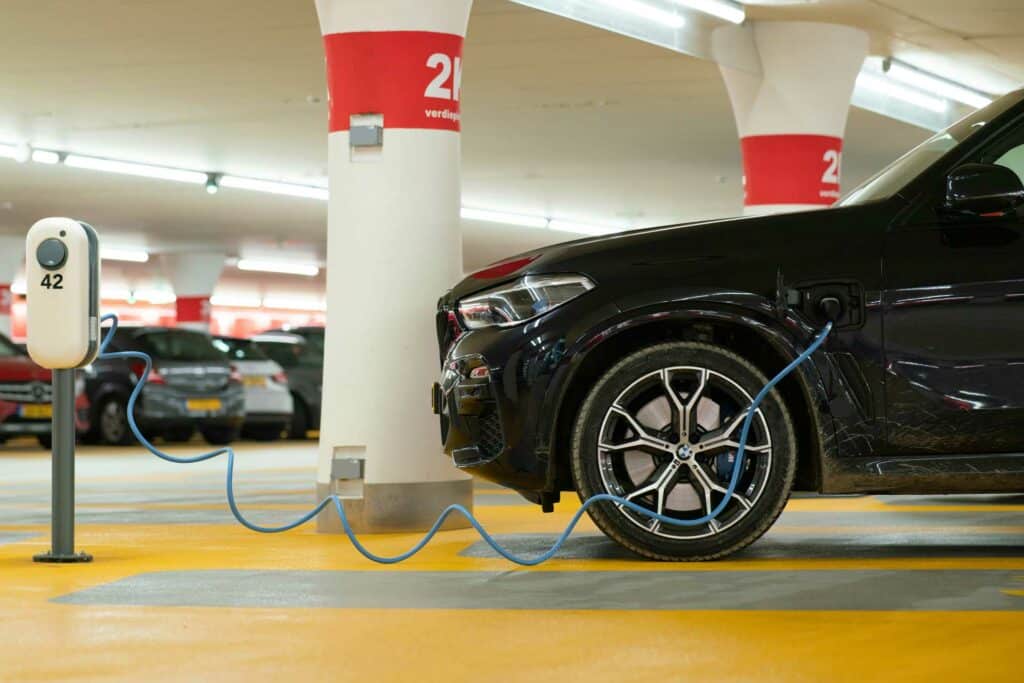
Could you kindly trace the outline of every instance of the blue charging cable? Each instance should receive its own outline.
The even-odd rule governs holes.
[[[358,552],[371,561],[383,564],[396,564],[412,558],[430,542],[450,515],[458,513],[465,517],[486,543],[501,556],[517,565],[536,566],[552,558],[567,540],[587,509],[600,502],[609,502],[669,525],[687,527],[703,525],[716,518],[724,510],[738,485],[751,423],[762,401],[776,385],[817,351],[832,330],[833,324],[829,322],[804,351],[765,385],[753,400],[743,422],[729,486],[718,505],[706,515],[698,519],[683,520],[662,515],[623,498],[609,494],[597,494],[586,500],[572,517],[570,522],[549,550],[535,557],[518,556],[501,546],[484,528],[471,512],[461,505],[453,504],[446,508],[422,539],[406,552],[393,556],[383,556],[373,553],[360,542],[347,519],[340,496],[333,494],[327,496],[310,511],[291,523],[274,527],[261,526],[246,519],[236,503],[233,484],[235,453],[231,447],[225,447],[191,457],[176,457],[162,452],[149,442],[137,427],[134,415],[135,406],[152,368],[152,360],[148,354],[136,351],[105,352],[117,328],[118,320],[115,314],[104,315],[101,321],[111,321],[111,328],[101,343],[100,357],[106,359],[132,359],[144,361],[145,369],[130,395],[127,406],[128,424],[135,438],[152,454],[166,461],[178,464],[190,464],[212,459],[227,454],[226,494],[230,510],[238,522],[250,530],[261,533],[280,533],[294,529],[312,520],[328,505],[333,503],[345,533]]]

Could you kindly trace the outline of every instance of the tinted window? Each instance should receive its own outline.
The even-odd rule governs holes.
[[[12,343],[7,338],[0,335],[0,356],[5,358],[10,357],[23,356],[22,352]]]
[[[170,330],[139,334],[137,338],[146,351],[156,358],[173,361],[221,361],[226,360],[225,354],[214,347],[211,339],[204,334],[182,330]]]
[[[322,356],[309,349],[306,344],[299,344],[287,342],[274,342],[262,341],[258,343],[262,350],[275,361],[286,368],[299,366],[318,367],[322,365]]]
[[[257,361],[263,361],[268,360],[268,356],[253,342],[249,340],[231,339],[223,339],[219,338],[213,340],[214,347],[223,352],[232,360],[244,361],[248,360]]]

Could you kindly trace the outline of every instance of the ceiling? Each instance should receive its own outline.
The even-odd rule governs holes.
[[[322,50],[313,0],[247,0],[3,0],[0,25],[0,140],[143,162],[301,182],[322,182],[326,172],[326,113]],[[463,83],[463,204],[615,226],[640,226],[739,213],[742,198],[740,157],[728,98],[716,65],[501,0],[475,0],[466,47]],[[17,234],[44,215],[74,215],[97,225],[109,244],[169,250],[216,247],[244,256],[272,253],[324,258],[326,230],[326,203],[226,189],[210,197],[199,187],[0,159],[0,231]],[[908,61],[937,70],[950,63],[978,74],[990,90],[1005,90],[1024,79],[1024,40],[1003,27],[1024,27],[1024,2],[992,0],[952,3],[921,0],[826,0],[797,6],[749,8],[752,18],[795,18],[850,23],[870,30],[875,53],[897,52]],[[926,131],[854,108],[850,117],[844,155],[844,185],[852,186],[926,136]],[[520,250],[572,237],[540,230],[464,222],[464,250],[467,270]]]

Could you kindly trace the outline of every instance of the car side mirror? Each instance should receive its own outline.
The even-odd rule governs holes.
[[[992,164],[969,163],[958,167],[951,172],[947,179],[945,208],[954,212],[974,215],[1001,214],[1009,212],[1024,204],[1024,184],[1015,172],[1004,166]]]

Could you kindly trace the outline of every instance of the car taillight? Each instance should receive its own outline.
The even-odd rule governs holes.
[[[240,371],[235,365],[230,366],[229,382],[239,383],[243,383],[243,377]]]
[[[147,384],[164,384],[166,383],[165,379],[158,371],[155,367],[151,367],[147,380]],[[131,370],[137,379],[141,379],[145,370],[145,363],[141,362],[137,362],[132,365]]]
[[[287,375],[282,371],[272,374],[271,379],[275,382],[281,384],[287,384],[288,380],[287,379]]]

